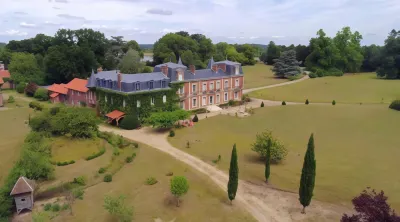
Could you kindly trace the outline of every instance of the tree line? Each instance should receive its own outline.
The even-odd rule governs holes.
[[[321,29],[317,32],[317,36],[311,39],[308,46],[302,45],[279,46],[272,41],[268,44],[267,48],[260,57],[260,60],[267,64],[273,65],[283,52],[293,50],[296,54],[296,58],[300,64],[320,77],[330,75],[340,76],[347,72],[353,73],[358,72],[367,72],[376,71],[379,78],[396,79],[400,78],[400,31],[392,30],[386,40],[384,46],[371,45],[367,46],[361,46],[362,35],[358,31],[352,32],[350,27],[344,27],[332,38],[327,36],[325,32]]]

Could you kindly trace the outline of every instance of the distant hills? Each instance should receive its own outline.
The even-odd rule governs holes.
[[[0,48],[1,48],[5,47],[6,43],[4,43],[0,42]]]
[[[146,50],[153,49],[154,44],[139,44],[139,46],[142,50]]]

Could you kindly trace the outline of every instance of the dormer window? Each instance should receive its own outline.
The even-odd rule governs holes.
[[[138,82],[136,83],[135,84],[136,91],[140,90],[140,83]]]
[[[151,81],[149,83],[149,89],[153,89],[154,87],[154,83],[155,82]]]
[[[240,67],[241,66],[237,65],[235,67],[235,75],[239,75],[240,73]]]
[[[166,87],[166,82],[165,81],[161,81],[161,87],[164,88]]]
[[[178,74],[178,81],[182,81],[183,79],[182,75],[180,74]]]

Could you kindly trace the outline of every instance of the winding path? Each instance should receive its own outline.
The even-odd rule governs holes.
[[[277,87],[287,85],[293,84],[309,79],[309,77],[310,76],[306,75],[300,79],[287,82],[271,85],[267,86],[259,87],[254,88],[246,89],[243,90],[243,94],[245,94],[249,93],[253,91],[264,89]]]

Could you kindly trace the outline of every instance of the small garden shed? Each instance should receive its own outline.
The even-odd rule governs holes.
[[[23,209],[33,210],[32,209],[34,205],[34,200],[33,196],[35,184],[34,181],[30,180],[25,177],[21,176],[17,181],[12,190],[10,194],[14,199],[16,204],[17,211],[18,215]]]

